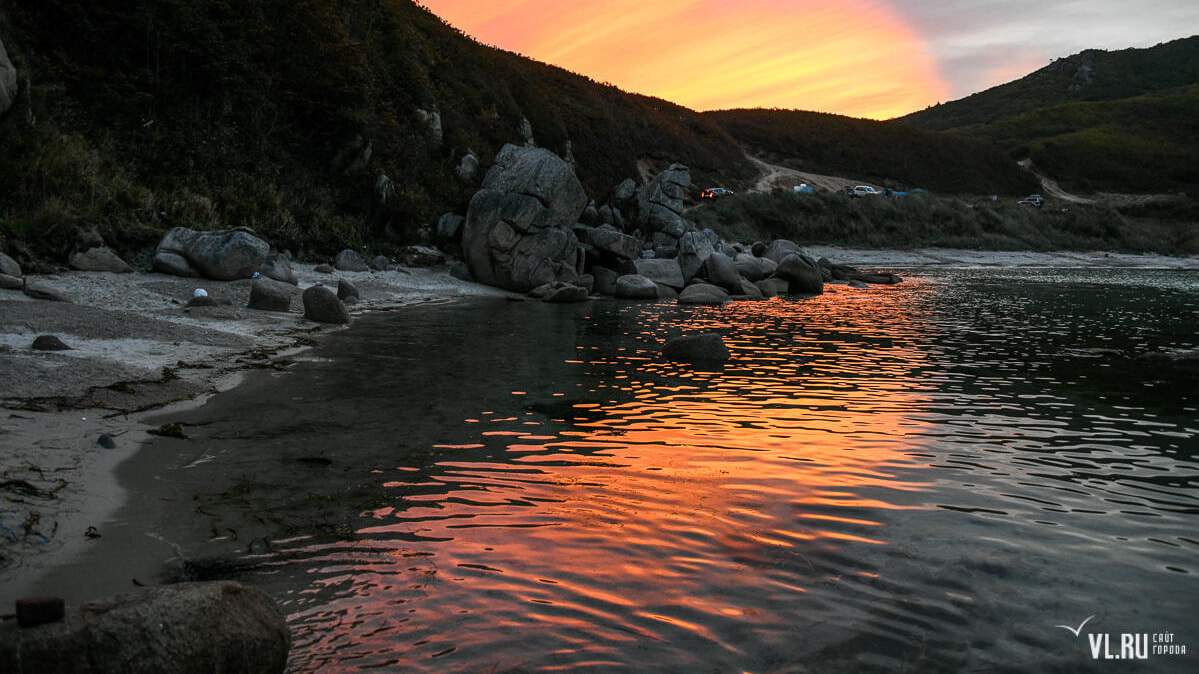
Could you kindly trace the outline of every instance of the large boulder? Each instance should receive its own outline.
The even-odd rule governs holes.
[[[573,282],[578,276],[579,243],[572,229],[587,203],[587,197],[582,186],[567,163],[547,150],[539,148],[522,148],[510,144],[503,147],[484,179],[482,187],[471,199],[462,236],[463,254],[472,275],[480,282],[520,292],[527,292],[538,286],[555,281]]]
[[[705,274],[710,282],[733,293],[739,293],[741,277],[733,260],[725,254],[718,252],[711,252],[704,265]]]
[[[813,260],[805,255],[793,253],[784,258],[779,264],[774,275],[787,281],[791,293],[812,294],[818,295],[823,293],[823,277],[819,268]]]
[[[133,273],[133,268],[111,249],[103,246],[91,248],[85,251],[73,253],[69,258],[69,265],[75,269],[82,271],[100,272],[104,271],[118,273]]]
[[[593,291],[606,295],[616,295],[617,281],[621,275],[619,272],[602,266],[592,268],[591,273],[593,280]]]
[[[767,245],[761,256],[775,262],[776,264],[781,263],[784,258],[791,254],[802,253],[800,247],[792,241],[783,239],[776,239]]]
[[[670,340],[663,346],[662,355],[669,360],[683,362],[720,362],[727,361],[730,357],[730,353],[721,335],[717,333],[702,333],[698,334],[682,336]]]
[[[691,186],[691,177],[689,168],[681,164],[672,164],[668,169],[657,176],[638,192],[638,216],[643,226],[650,232],[662,231],[677,237],[692,228],[681,216],[685,206],[684,199]]]
[[[659,284],[678,290],[684,287],[685,283],[679,262],[675,259],[649,258],[635,260],[634,263],[637,273]]]
[[[0,253],[0,273],[19,278],[23,276],[22,270],[18,263],[12,258],[4,253]]]
[[[277,254],[268,255],[258,270],[261,275],[275,280],[293,285],[298,285],[298,279],[288,260],[285,256]]]
[[[735,266],[739,273],[746,279],[752,282],[755,282],[772,276],[777,267],[777,263],[768,258],[762,257],[756,257],[751,254],[745,253],[740,253],[734,259]]]
[[[0,624],[0,671],[15,674],[29,674],[122,672],[126,674],[198,674],[216,672],[228,674],[284,672],[291,638],[282,612],[264,592],[229,581],[220,581],[162,586],[142,592],[86,603],[67,611],[63,620],[22,628],[13,619]]]
[[[302,295],[305,318],[316,322],[338,324],[348,324],[350,320],[349,311],[345,304],[332,289],[319,285],[314,285],[305,290]]]
[[[689,282],[701,271],[708,258],[714,251],[713,245],[702,232],[686,232],[679,239],[678,261],[685,280]]]
[[[179,269],[192,270],[195,274],[217,280],[232,280],[250,278],[260,267],[269,253],[269,245],[247,229],[243,228],[206,232],[197,231],[182,227],[177,227],[167,232],[159,244],[152,262],[154,268],[167,273],[179,274]],[[179,268],[180,257],[187,266]]]
[[[611,225],[602,225],[598,227],[592,227],[584,225],[577,225],[573,230],[581,243],[592,246],[601,260],[621,259],[634,260],[640,258],[641,248],[640,242],[636,238],[623,233]]]
[[[616,281],[614,295],[619,298],[632,299],[657,299],[659,295],[658,286],[649,278],[636,274],[627,274],[619,277]]]
[[[695,283],[686,287],[680,292],[677,300],[679,304],[690,305],[721,305],[731,300],[728,292],[717,286],[705,283]]]
[[[363,256],[356,251],[349,249],[343,249],[335,258],[333,265],[337,270],[353,272],[365,272],[370,270],[369,266]]]
[[[0,41],[0,115],[4,114],[12,105],[16,98],[18,90],[16,69],[11,62],[2,41]]]
[[[789,284],[786,280],[775,277],[757,281],[755,284],[761,292],[764,297],[773,297],[791,292]]]
[[[295,285],[265,276],[261,276],[253,281],[247,308],[275,312],[289,312],[295,295],[299,292]]]

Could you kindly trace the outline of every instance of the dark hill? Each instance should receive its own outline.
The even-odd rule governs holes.
[[[1156,194],[1184,192],[1194,199],[1199,189],[1199,42],[1196,36],[1148,48],[1109,52],[1092,50],[1059,60],[1019,80],[901,118],[897,122],[921,129],[947,131],[956,135],[989,141],[1018,159],[1029,158],[1041,170],[1072,191]]]
[[[1072,102],[1113,101],[1199,83],[1199,35],[1165,43],[1146,49],[1130,49],[1115,51],[1089,50],[1060,59],[1020,79],[959,99],[901,117],[896,120],[916,128],[941,131],[997,122],[1002,119]]]
[[[251,225],[280,245],[310,244],[325,249],[369,241],[404,241],[447,209],[462,209],[479,180],[455,177],[464,156],[472,152],[486,166],[503,143],[523,141],[518,129],[527,118],[536,144],[575,158],[577,172],[591,194],[599,198],[624,178],[638,176],[638,163],[660,166],[675,160],[688,164],[699,179],[717,173],[730,180],[746,180],[755,173],[736,142],[703,115],[662,100],[636,95],[471,40],[409,0],[141,0],[4,2],[0,2],[0,37],[18,70],[21,86],[17,104],[0,121],[0,233],[31,240],[69,241],[71,231],[96,228],[107,236],[148,239],[168,224],[208,226]]]
[[[983,140],[919,130],[896,123],[859,119],[824,113],[784,110],[755,109],[719,111],[704,113],[754,153],[767,157],[775,163],[802,171],[850,177],[900,189],[923,188],[943,193],[1018,194],[1036,190],[1036,181],[1007,155]]]

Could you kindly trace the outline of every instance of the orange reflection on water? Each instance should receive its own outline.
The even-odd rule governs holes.
[[[758,599],[766,595],[789,607],[830,576],[814,558],[825,553],[888,545],[887,513],[922,507],[921,459],[913,456],[924,394],[908,387],[912,372],[924,365],[922,323],[909,298],[918,288],[844,292],[803,301],[772,301],[693,309],[662,305],[627,308],[618,348],[593,349],[585,334],[577,350],[579,385],[566,403],[522,383],[521,408],[476,414],[490,422],[445,447],[483,445],[463,456],[452,452],[419,479],[419,488],[388,509],[374,510],[375,524],[358,532],[365,537],[399,535],[419,550],[424,540],[442,575],[437,593],[460,611],[488,615],[489,629],[546,630],[587,635],[577,648],[598,657],[611,645],[633,639],[661,640],[682,633],[735,650],[735,644],[713,627],[729,620],[787,622]],[[734,357],[712,372],[665,361],[657,353],[666,337],[711,330],[722,331]],[[565,382],[545,382],[548,391],[563,391]]]

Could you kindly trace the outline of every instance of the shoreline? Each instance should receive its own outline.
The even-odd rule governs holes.
[[[70,304],[31,300],[18,291],[0,290],[0,400],[5,408],[0,414],[0,482],[9,481],[10,490],[0,492],[0,521],[5,543],[0,549],[0,614],[4,614],[45,575],[87,551],[89,526],[102,536],[105,524],[129,498],[117,480],[117,466],[136,456],[155,429],[144,418],[203,405],[210,397],[237,387],[249,369],[282,368],[322,336],[347,326],[323,326],[304,319],[302,312],[274,313],[245,309],[250,280],[226,282],[175,277],[152,273],[120,274],[70,271],[52,275],[29,275],[30,281],[59,290],[74,302]],[[927,268],[1076,267],[1199,270],[1199,259],[1108,253],[1042,253],[950,250],[866,250],[810,245],[808,254],[862,267]],[[322,274],[306,264],[295,264],[300,289],[345,277],[359,288],[363,300],[350,308],[353,315],[469,296],[511,296],[510,292],[451,277],[444,268]],[[73,348],[68,352],[30,351],[29,344],[39,334],[55,334]],[[196,287],[203,287],[223,305],[188,309],[183,306]],[[15,480],[39,490],[23,494],[11,492]],[[26,535],[21,529],[33,511],[41,516]],[[113,437],[115,448],[102,447],[97,440],[104,434]]]
[[[29,282],[61,292],[71,303],[32,300],[17,290],[0,290],[0,493],[0,616],[11,613],[15,600],[28,595],[43,576],[83,554],[94,540],[87,535],[89,529],[103,537],[104,526],[129,499],[117,478],[117,467],[136,456],[155,429],[145,417],[202,406],[213,396],[237,387],[250,369],[283,369],[323,336],[349,327],[318,324],[304,318],[298,295],[288,314],[246,309],[250,280],[224,282],[140,272],[127,274],[67,271],[49,275],[27,275]],[[310,264],[293,264],[300,290],[321,282],[335,287],[339,277],[356,284],[362,299],[350,307],[351,316],[461,297],[511,294],[506,291],[454,278],[443,269],[405,268],[389,271],[317,273]],[[72,348],[68,351],[34,351],[29,347],[36,336],[52,333]],[[223,303],[214,307],[184,307],[198,286]],[[109,436],[111,448],[100,444],[101,436]],[[27,532],[24,526],[35,513],[37,518]]]

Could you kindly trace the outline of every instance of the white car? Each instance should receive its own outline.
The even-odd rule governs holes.
[[[881,195],[883,193],[870,186],[860,185],[847,190],[848,194],[852,196]]]

